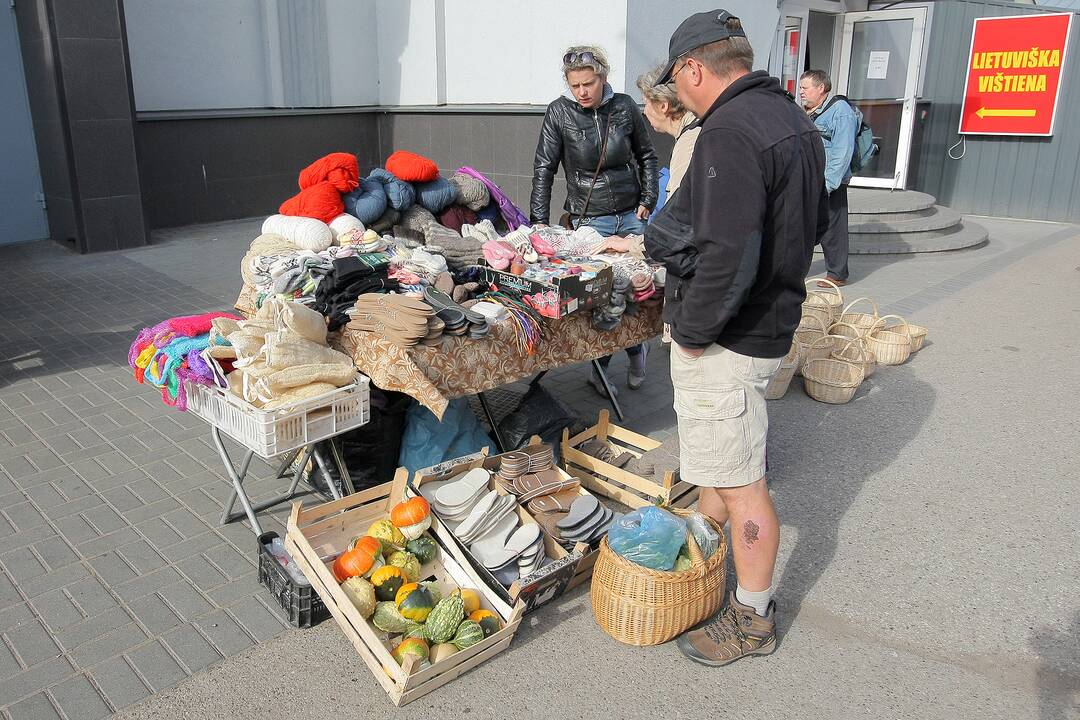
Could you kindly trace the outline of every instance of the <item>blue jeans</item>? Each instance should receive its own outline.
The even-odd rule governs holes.
[[[644,234],[645,223],[636,216],[636,209],[624,213],[582,218],[575,222],[575,227],[590,226],[604,237],[619,236],[625,236],[631,234]],[[629,358],[636,358],[645,350],[642,344],[625,349]],[[601,366],[606,370],[613,356],[609,355],[599,359]]]
[[[575,220],[575,227],[589,226],[596,230],[599,234],[605,237],[618,236],[625,236],[631,234],[643,234],[645,227],[645,223],[636,216],[636,209],[624,213],[582,218]]]

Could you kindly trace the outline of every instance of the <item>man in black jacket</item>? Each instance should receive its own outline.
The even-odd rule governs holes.
[[[681,473],[685,480],[702,486],[699,508],[722,524],[729,520],[738,585],[725,608],[710,624],[682,635],[679,649],[694,661],[721,666],[750,654],[770,654],[776,646],[772,579],[779,539],[779,522],[765,483],[765,448],[768,425],[764,390],[790,348],[805,296],[804,285],[816,239],[822,228],[824,149],[816,129],[771,76],[752,71],[753,54],[739,20],[721,9],[690,16],[674,33],[669,44],[669,64],[658,82],[674,84],[680,100],[700,118],[701,130],[687,174],[670,205],[691,238],[680,258],[667,258],[666,265],[682,270],[665,310],[673,340],[671,368],[679,426]],[[666,254],[651,231],[646,232],[646,246],[654,256]]]

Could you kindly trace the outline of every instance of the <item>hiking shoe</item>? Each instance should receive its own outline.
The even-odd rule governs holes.
[[[631,390],[637,390],[641,388],[644,383],[646,376],[647,359],[649,351],[649,347],[646,343],[642,348],[642,352],[636,357],[629,357],[627,382],[628,386]]]
[[[588,382],[600,396],[606,399],[608,396],[603,384],[599,376],[594,370],[592,373]],[[618,392],[614,385],[611,384],[609,379],[609,385],[611,385],[611,391],[614,398],[618,398]]]
[[[680,651],[691,660],[708,666],[723,666],[749,655],[768,655],[774,651],[776,642],[774,617],[776,604],[771,600],[765,617],[757,615],[752,607],[736,602],[735,591],[730,591],[728,604],[714,619],[704,625],[683,634],[677,641]]]

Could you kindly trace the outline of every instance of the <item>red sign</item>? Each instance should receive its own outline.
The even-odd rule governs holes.
[[[960,122],[959,133],[998,135],[1052,135],[1058,98],[1071,28],[1072,13],[975,18],[967,75],[966,87]]]

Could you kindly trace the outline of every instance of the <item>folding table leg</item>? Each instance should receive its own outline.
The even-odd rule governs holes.
[[[503,453],[507,451],[506,447],[493,415],[483,392],[478,392],[476,395],[479,401],[491,428],[493,433],[495,442],[499,453]]]
[[[618,402],[612,387],[610,384],[603,367],[598,360],[594,359],[592,362],[594,369],[598,376],[604,388],[609,400],[619,419],[624,420],[624,415]]]
[[[354,494],[356,491],[351,478],[351,474],[346,464],[341,450],[334,441],[332,437],[329,441],[334,462],[343,481],[343,487],[348,495]]]

